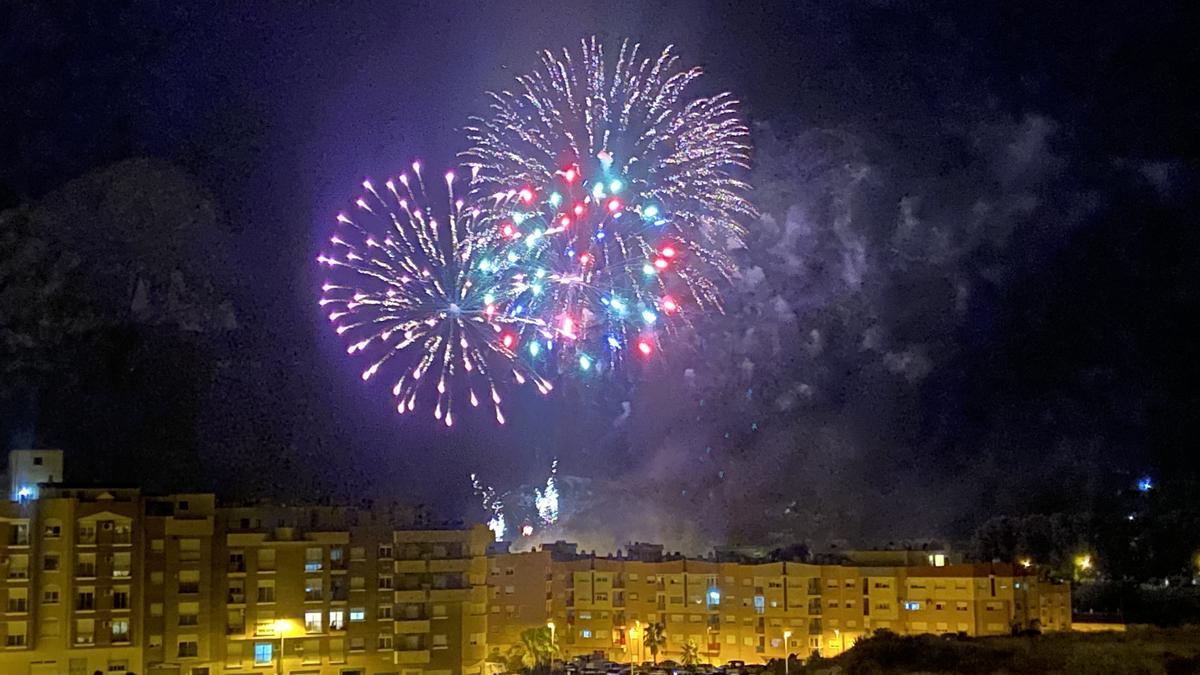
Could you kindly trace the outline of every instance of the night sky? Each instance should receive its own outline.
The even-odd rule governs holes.
[[[74,479],[146,484],[152,489],[211,489],[228,498],[355,499],[365,496],[431,502],[449,516],[481,518],[466,475],[474,470],[502,490],[542,480],[554,456],[567,483],[575,536],[660,538],[685,547],[718,541],[959,536],[992,514],[1069,511],[1148,474],[1165,489],[1196,486],[1200,356],[1196,336],[1200,232],[1195,223],[1200,120],[1196,13],[1178,3],[693,2],[490,2],[254,3],[25,2],[0,4],[0,206],[25,209],[34,235],[79,258],[71,287],[90,311],[117,321],[99,337],[50,349],[51,375],[32,388],[7,389],[0,426],[7,447],[63,447]],[[538,49],[571,46],[593,33],[615,45],[627,35],[655,51],[668,44],[706,70],[702,89],[734,91],[755,131],[755,199],[760,209],[725,314],[703,322],[692,344],[629,388],[567,383],[549,399],[517,395],[503,430],[484,417],[446,431],[426,419],[397,418],[385,388],[365,385],[317,310],[320,244],[364,177],[393,175],[416,158],[445,167],[465,145],[460,126],[487,106],[484,94],[534,66]],[[150,315],[129,309],[137,278],[149,279]],[[186,321],[170,288],[174,278],[188,287]]]

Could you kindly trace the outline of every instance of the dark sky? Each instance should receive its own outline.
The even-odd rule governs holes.
[[[671,487],[638,510],[721,521],[703,536],[881,531],[865,524],[893,514],[911,533],[935,533],[996,511],[1065,507],[1061,485],[1097,486],[1117,476],[1195,471],[1197,348],[1187,323],[1196,312],[1196,172],[1200,117],[1196,112],[1197,22],[1185,3],[688,2],[581,2],[7,3],[0,7],[0,184],[12,203],[58,199],[64,182],[132,157],[155,157],[180,168],[212,195],[221,250],[197,243],[190,257],[235,304],[239,328],[205,338],[189,357],[212,381],[172,389],[180,361],[161,353],[110,407],[96,382],[43,399],[83,404],[79,414],[43,406],[35,416],[39,442],[63,445],[100,477],[149,469],[163,486],[211,488],[235,496],[288,492],[290,483],[341,498],[371,493],[434,501],[452,513],[467,505],[467,471],[478,470],[502,486],[536,480],[554,455],[569,476]],[[567,46],[590,34],[638,39],[653,49],[674,43],[686,62],[705,66],[704,89],[735,91],[755,129],[759,163],[753,178],[767,222],[757,226],[728,318],[714,318],[689,362],[665,365],[661,380],[631,393],[636,415],[616,429],[613,392],[569,388],[551,400],[520,400],[508,429],[470,422],[452,433],[395,418],[384,391],[363,386],[315,309],[318,244],[362,177],[393,174],[415,157],[443,166],[463,147],[461,124],[486,106],[483,92],[534,66],[536,50]],[[128,410],[161,398],[184,397],[184,419],[119,422]],[[690,366],[702,384],[688,390],[682,374]],[[104,256],[82,245],[86,265]]]

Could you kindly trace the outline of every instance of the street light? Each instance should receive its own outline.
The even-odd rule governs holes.
[[[283,663],[285,647],[285,641],[288,633],[293,632],[297,626],[295,622],[285,619],[279,619],[274,622],[273,629],[280,639],[280,647],[276,672],[280,675],[284,674]]]
[[[792,634],[790,630],[783,631],[785,658],[785,675],[788,675],[790,666],[790,645],[789,641]]]

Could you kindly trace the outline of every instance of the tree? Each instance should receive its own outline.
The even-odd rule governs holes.
[[[517,664],[527,672],[547,669],[559,654],[559,649],[553,633],[548,627],[540,627],[524,630],[520,636],[520,642],[510,649],[510,667]]]
[[[643,641],[646,648],[648,648],[652,656],[652,660],[657,664],[657,655],[660,649],[665,646],[666,642],[665,628],[662,623],[651,623],[646,626]]]
[[[698,647],[694,641],[690,640],[682,647],[681,664],[690,668],[699,664],[700,660]]]

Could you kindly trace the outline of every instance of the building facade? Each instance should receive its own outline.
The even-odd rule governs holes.
[[[144,495],[136,489],[77,488],[40,483],[14,500],[0,502],[0,672],[4,675],[85,675],[123,673],[162,675],[469,675],[485,673],[530,628],[550,628],[568,656],[599,654],[614,660],[650,660],[645,627],[661,623],[666,641],[657,657],[679,659],[686,644],[695,644],[703,661],[758,663],[790,654],[838,654],[870,631],[1003,635],[1017,629],[1069,630],[1070,590],[1019,564],[947,564],[947,558],[869,557],[838,565],[668,557],[659,545],[632,545],[623,557],[583,555],[563,542],[529,553],[488,552],[492,537],[485,527],[436,528],[422,511],[394,505],[334,506],[218,505],[213,494]],[[20,464],[61,472],[61,462],[36,464],[27,456]]]
[[[973,636],[1000,635],[1031,628],[1049,631],[1070,629],[1070,590],[1067,584],[1051,582],[1033,570],[1010,564],[964,564],[896,566],[819,565],[789,562],[742,563],[684,559],[647,560],[634,558],[564,555],[545,552],[500,554],[489,557],[490,648],[496,657],[518,641],[522,630],[552,625],[559,643],[570,656],[600,654],[617,661],[646,661],[652,657],[644,641],[647,624],[662,624],[666,642],[657,657],[679,660],[685,644],[694,643],[702,659],[716,664],[738,659],[752,664],[793,654],[803,657],[815,651],[829,657],[851,647],[856,639],[882,628],[901,634],[962,633]]]
[[[135,490],[80,489],[41,485],[37,497],[0,503],[0,602],[6,613],[0,624],[0,673],[7,675],[84,675],[119,673],[190,675],[287,673],[291,675],[442,675],[484,672],[487,653],[486,549],[492,538],[486,527],[431,529],[420,512],[403,508],[287,507],[274,506],[218,507],[211,493],[148,497]]]

